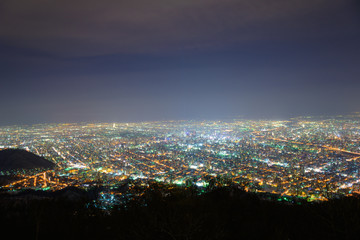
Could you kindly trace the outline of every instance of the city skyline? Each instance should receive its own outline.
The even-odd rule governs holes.
[[[0,3],[0,107],[1,111],[0,126],[24,124],[71,122],[140,122],[144,121],[206,119],[210,120],[231,118],[262,119],[287,119],[291,117],[310,115],[335,115],[359,112],[360,91],[360,49],[358,45],[360,38],[360,6],[358,1],[313,0],[273,1],[225,0],[168,1],[158,0],[150,2],[144,0],[128,1],[62,1],[24,0],[16,1],[5,0]]]

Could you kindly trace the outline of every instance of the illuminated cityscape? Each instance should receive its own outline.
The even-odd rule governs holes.
[[[177,1],[155,0],[73,0],[69,1],[19,0],[0,0],[0,227],[3,236],[9,236],[13,239],[64,239],[69,240],[90,239],[168,240],[301,239],[359,239],[360,229],[360,0],[224,0],[185,0]]]
[[[86,189],[93,186],[101,186],[110,188],[126,180],[151,180],[182,185],[193,184],[199,187],[206,187],[211,179],[220,176],[232,182],[244,185],[247,191],[266,192],[288,196],[304,197],[310,200],[325,200],[336,195],[346,195],[358,192],[360,184],[359,176],[360,154],[360,115],[356,114],[351,116],[339,116],[332,118],[320,118],[304,117],[294,118],[284,121],[274,121],[266,120],[260,121],[235,119],[230,121],[174,121],[131,123],[102,123],[46,124],[26,126],[0,127],[0,149],[17,148],[25,149],[56,163],[57,167],[52,170],[24,170],[12,172],[1,172],[1,175],[16,175],[17,180],[1,188],[11,190],[28,189],[59,190],[68,186],[73,186]]]

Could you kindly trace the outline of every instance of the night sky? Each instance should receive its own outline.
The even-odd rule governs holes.
[[[0,0],[0,125],[26,124],[60,122],[130,122],[187,119],[225,119],[238,117],[254,119],[280,119],[304,115],[334,115],[360,111],[360,1],[354,0],[145,0]]]

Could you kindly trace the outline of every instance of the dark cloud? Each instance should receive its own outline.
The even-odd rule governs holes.
[[[169,51],[221,47],[225,45],[256,41],[265,41],[273,39],[314,37],[322,34],[329,35],[334,31],[323,26],[329,26],[329,21],[333,21],[337,28],[346,31],[352,31],[354,23],[352,19],[352,12],[339,16],[342,9],[349,5],[349,1],[323,0],[262,0],[258,1],[236,0],[186,0],[182,1],[170,0],[156,0],[152,1],[142,0],[123,1],[109,0],[100,1],[94,0],[64,0],[60,1],[38,0],[3,0],[0,4],[0,39],[8,44],[36,49],[44,52],[66,56],[99,55],[103,54]]]
[[[135,121],[203,118],[212,119],[242,115],[246,117],[285,118],[290,116],[346,113],[359,110],[360,72],[360,21],[358,1],[348,0],[151,0],[0,0],[0,124],[88,121]]]

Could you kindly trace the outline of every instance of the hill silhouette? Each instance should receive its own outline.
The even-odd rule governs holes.
[[[6,149],[1,151],[0,152],[0,171],[12,170],[21,169],[47,168],[52,168],[56,165],[55,164],[49,161],[44,158],[32,153],[25,150],[19,149]]]

